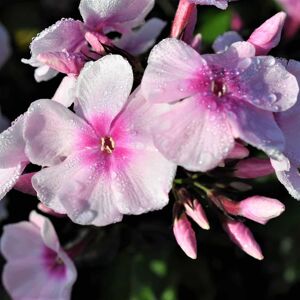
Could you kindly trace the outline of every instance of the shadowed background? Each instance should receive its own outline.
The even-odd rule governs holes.
[[[194,261],[185,256],[175,242],[172,232],[172,197],[169,205],[161,211],[140,216],[126,217],[122,223],[98,229],[97,239],[76,262],[79,276],[73,290],[73,299],[87,299],[87,295],[94,295],[91,299],[108,300],[231,300],[265,299],[270,300],[284,299],[293,300],[300,299],[300,203],[290,198],[287,193],[273,177],[255,182],[255,193],[277,198],[286,204],[286,213],[264,226],[247,222],[262,247],[265,257],[261,263],[248,256],[231,243],[219,224],[217,218],[207,209],[211,228],[208,233],[195,227],[198,241],[198,259]],[[29,43],[36,34],[63,17],[81,18],[77,9],[79,0],[0,0],[0,20],[10,33],[13,52],[9,60],[0,71],[0,104],[2,111],[11,121],[26,110],[32,101],[43,98],[51,98],[62,79],[62,74],[47,82],[35,83],[33,76],[33,68],[20,62],[21,58],[29,58]],[[222,11],[212,7],[203,7],[199,9],[197,31],[203,34],[203,52],[211,51],[211,44],[216,36],[230,29],[232,15],[238,12],[242,18],[244,25],[240,32],[245,38],[260,24],[281,9],[271,0],[263,0],[242,1],[230,4],[230,9]],[[1,225],[28,219],[29,212],[37,206],[36,198],[13,191],[9,194],[8,205],[9,217]],[[276,56],[300,60],[300,32],[294,38],[288,41],[283,39],[279,46],[270,53]],[[156,0],[156,6],[149,16],[156,16],[169,22],[161,37],[167,37],[177,1],[165,0]],[[73,239],[82,227],[71,224],[68,220],[51,218],[63,243]],[[9,299],[2,286],[0,292],[0,299]],[[141,59],[145,66],[147,55]],[[2,267],[4,262],[2,258],[0,262]]]

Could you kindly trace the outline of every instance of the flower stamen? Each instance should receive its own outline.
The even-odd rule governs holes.
[[[101,151],[104,152],[109,153],[107,154],[112,154],[115,148],[115,142],[112,137],[109,137],[105,136],[107,137],[102,137],[100,142],[101,144]]]

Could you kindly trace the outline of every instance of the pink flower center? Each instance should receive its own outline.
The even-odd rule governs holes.
[[[109,137],[105,136],[107,137],[102,137],[100,141],[101,149],[102,152],[105,152],[109,154],[112,154],[115,149],[115,142],[113,138],[111,137]]]
[[[223,80],[213,80],[211,83],[211,89],[212,93],[216,95],[218,97],[222,97],[226,95],[227,91],[227,87],[224,82],[221,81]]]
[[[43,259],[44,265],[51,276],[53,276],[57,278],[65,277],[66,267],[63,261],[58,255],[56,252],[49,248],[45,247],[43,255]]]

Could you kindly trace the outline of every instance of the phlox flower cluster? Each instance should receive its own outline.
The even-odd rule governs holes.
[[[203,203],[203,198],[214,207],[225,231],[233,242],[249,255],[257,259],[263,259],[262,251],[244,220],[249,219],[262,225],[280,215],[286,208],[279,200],[261,195],[243,196],[242,192],[253,188],[251,179],[275,173],[292,197],[300,201],[300,179],[298,171],[300,164],[299,139],[296,128],[300,128],[300,100],[299,96],[300,74],[300,62],[270,56],[268,52],[279,44],[286,17],[284,12],[278,13],[261,25],[245,40],[236,32],[228,32],[217,38],[213,45],[214,53],[201,53],[201,35],[194,33],[197,17],[197,5],[212,5],[225,10],[229,1],[222,0],[212,1],[180,0],[169,37],[156,41],[167,23],[157,18],[144,21],[154,5],[154,0],[81,0],[79,10],[83,20],[63,19],[41,32],[30,44],[31,57],[22,61],[34,67],[36,81],[48,80],[60,73],[66,74],[53,98],[33,101],[26,112],[18,118],[0,134],[0,197],[4,198],[12,188],[37,197],[39,210],[53,217],[68,218],[73,222],[82,225],[104,226],[122,221],[123,215],[138,215],[163,208],[173,200],[173,230],[177,243],[188,256],[195,259],[197,255],[197,240],[191,221],[208,231],[210,226]],[[1,251],[7,262],[3,272],[3,284],[13,299],[69,299],[77,274],[73,260],[85,242],[84,237],[72,246],[62,246],[49,219],[33,211],[27,221],[6,225],[1,240]],[[152,47],[142,78],[136,72],[140,54],[145,53]],[[7,58],[6,35],[0,27],[0,63]],[[250,154],[249,148],[255,148],[264,156],[259,158]],[[238,191],[239,196],[231,200],[231,190]],[[213,183],[204,181],[207,174],[215,179]],[[35,165],[35,172],[27,172],[30,165]],[[118,38],[111,38],[111,32],[118,33]],[[239,179],[249,180],[249,184],[241,183]],[[174,197],[169,198],[172,189]]]

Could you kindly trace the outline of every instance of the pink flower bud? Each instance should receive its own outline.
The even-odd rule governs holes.
[[[265,55],[273,48],[277,46],[280,40],[283,27],[285,22],[286,16],[285,12],[279,12],[265,22],[258,28],[254,31],[248,40],[252,44],[253,44],[256,49],[256,55]]]
[[[266,224],[269,220],[278,216],[285,211],[285,205],[276,199],[260,196],[254,196],[248,198],[244,200],[239,203],[239,215],[243,216],[261,224]]]
[[[194,10],[195,6],[196,5],[189,2],[191,1],[187,0],[180,0],[176,13],[172,27],[170,36],[173,37],[178,38],[182,33],[189,22],[191,16]]]
[[[263,257],[260,246],[258,244],[255,240],[251,232],[248,227],[247,227],[241,222],[227,219],[223,223],[223,227],[225,231],[226,231],[232,241],[245,252],[249,255],[259,260],[263,260]]]
[[[31,180],[32,176],[35,175],[35,172],[32,173],[28,173],[20,176],[20,177],[13,188],[23,193],[31,195],[36,196],[37,194],[35,190],[32,185]]]
[[[241,144],[236,142],[234,147],[228,155],[227,159],[242,159],[248,156],[249,156],[249,151],[245,146]]]
[[[232,17],[231,24],[231,29],[234,31],[238,31],[242,30],[243,26],[244,28],[244,23],[239,13],[238,12],[234,12]]]
[[[262,224],[266,224],[269,220],[278,216],[285,210],[285,205],[276,199],[260,196],[253,196],[239,202],[235,202],[227,198],[223,197],[219,199],[225,211],[230,214],[235,216],[239,215],[256,222]]]
[[[194,199],[194,200],[185,201],[184,206],[186,210],[186,214],[196,222],[202,229],[209,230],[210,228],[205,212],[201,204],[198,200]]]
[[[274,168],[273,168],[269,159],[250,158],[241,161],[237,163],[235,167],[236,169],[234,173],[235,177],[247,179],[260,177],[269,175],[273,173],[274,173]]]
[[[179,218],[176,217],[174,221],[173,228],[173,232],[175,237],[178,244],[188,257],[195,259],[197,258],[197,245],[195,233],[185,213],[182,213]]]

